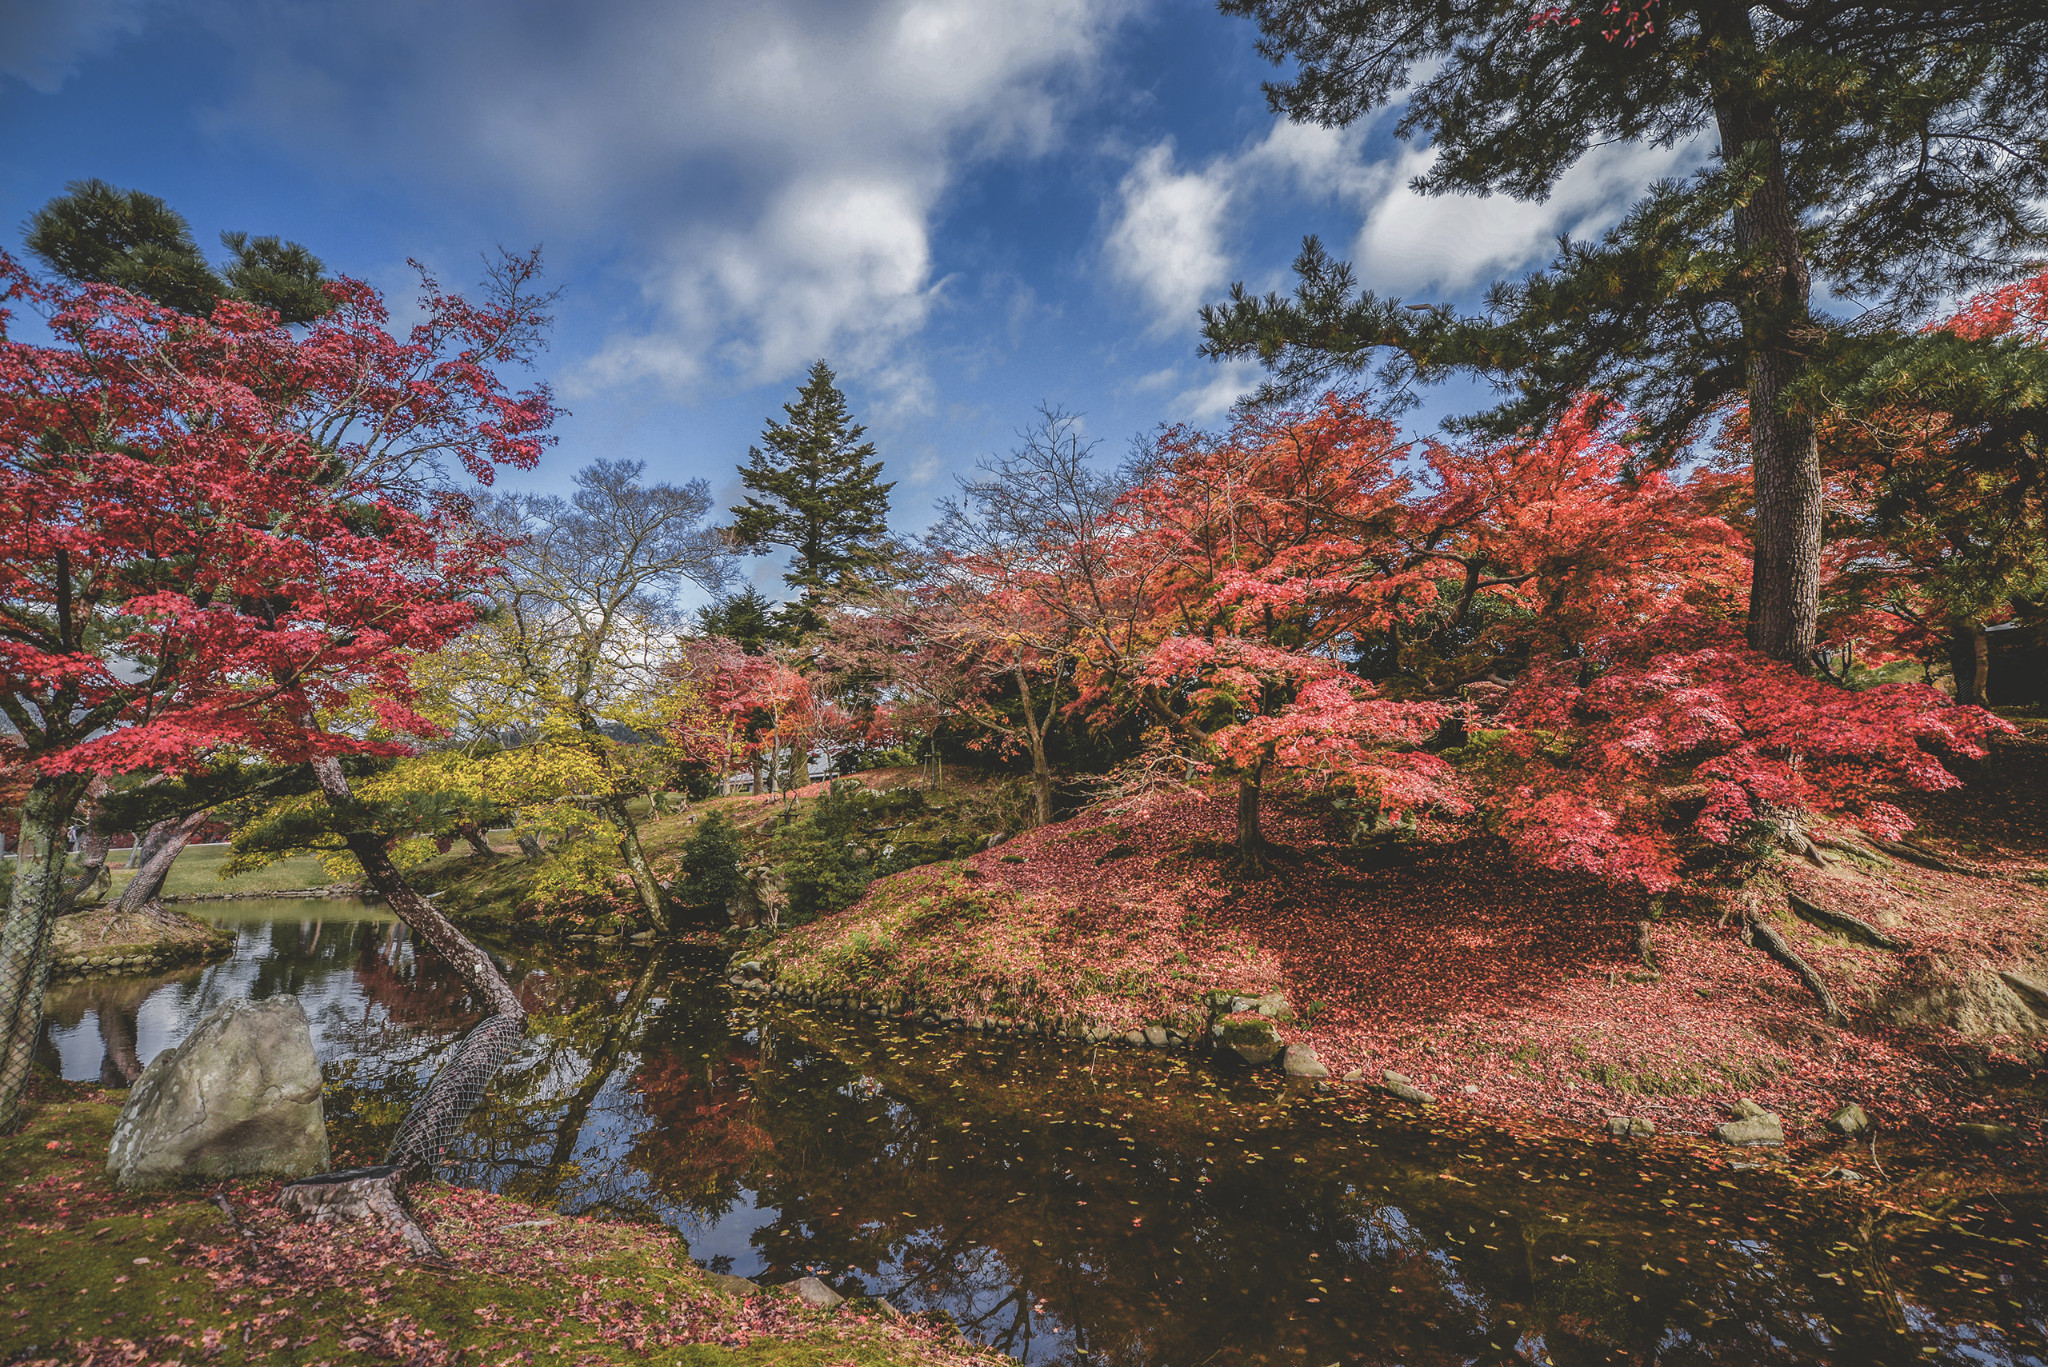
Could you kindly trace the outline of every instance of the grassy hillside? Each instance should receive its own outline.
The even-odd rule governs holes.
[[[948,773],[943,788],[924,790],[922,769],[906,767],[862,772],[852,777],[866,790],[882,797],[873,829],[851,832],[849,841],[866,849],[879,868],[891,870],[963,856],[992,832],[1017,830],[1023,810],[1022,790],[1010,779],[956,769]],[[642,844],[657,875],[674,887],[678,902],[689,904],[688,886],[678,880],[682,850],[700,821],[713,812],[724,813],[739,829],[748,862],[773,862],[780,857],[774,843],[777,833],[812,814],[829,782],[796,790],[791,796],[739,794],[693,803],[689,812],[649,818],[644,800],[635,806]],[[495,857],[487,858],[460,846],[414,871],[414,881],[422,888],[442,894],[440,906],[461,920],[513,926],[530,920],[527,909],[537,869],[502,832],[494,840]],[[722,911],[702,909],[707,923],[723,923]]]

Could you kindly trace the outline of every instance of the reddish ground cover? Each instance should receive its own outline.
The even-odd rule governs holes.
[[[1653,923],[1654,973],[1636,954],[1636,925],[1653,907],[1642,894],[1517,863],[1498,844],[1438,829],[1389,852],[1354,851],[1312,799],[1276,797],[1263,826],[1277,853],[1265,875],[1246,879],[1230,872],[1233,806],[1219,797],[1187,792],[1106,818],[1098,814],[1034,831],[969,860],[964,870],[922,869],[880,883],[850,911],[793,934],[778,945],[780,979],[798,989],[904,986],[965,1011],[1044,1018],[1076,1014],[1120,1030],[1157,1021],[1187,1027],[1206,1014],[1205,991],[1286,992],[1296,1016],[1282,1037],[1309,1042],[1333,1072],[1398,1070],[1450,1101],[1519,1120],[1637,1114],[1684,1131],[1725,1117],[1725,1104],[1744,1095],[1809,1124],[1849,1100],[1895,1122],[1943,1112],[1949,1119],[2022,1118],[1973,1083],[1988,1068],[2039,1062],[2030,1021],[1995,980],[2000,967],[2038,974],[2048,967],[2048,894],[2024,879],[2046,827],[2008,822],[1999,879],[1840,859],[1826,872],[1785,862],[1748,890],[1777,913],[1780,932],[1822,973],[1851,1018],[1845,1029],[1826,1026],[1805,987],[1710,909],[1661,913]],[[1883,927],[1910,945],[1904,954],[1865,947],[1784,914],[1785,884]],[[2026,796],[2026,780],[1993,801]]]

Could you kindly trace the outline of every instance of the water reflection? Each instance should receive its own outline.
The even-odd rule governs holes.
[[[1635,1155],[1601,1141],[1529,1146],[1406,1124],[1359,1125],[1334,1098],[1148,1056],[1023,1048],[948,1036],[910,1036],[737,1004],[718,980],[718,951],[633,956],[582,951],[509,959],[533,1032],[457,1151],[449,1176],[541,1200],[669,1222],[712,1267],[774,1281],[808,1271],[912,1309],[944,1308],[978,1337],[1033,1363],[1090,1362],[1152,1367],[1349,1363],[2046,1363],[2040,1197],[2021,1173],[1955,1179],[1934,1220],[1904,1206],[1942,1185],[1924,1169],[1878,1202],[1857,1194],[1801,1192],[1771,1175]],[[299,904],[237,909],[235,959],[168,978],[79,985],[52,995],[52,1047],[70,1077],[122,1077],[223,996],[298,992],[306,1002],[330,1080],[330,1119],[344,1152],[376,1152],[458,1030],[482,1012],[435,958],[414,959],[402,928],[369,909]]]

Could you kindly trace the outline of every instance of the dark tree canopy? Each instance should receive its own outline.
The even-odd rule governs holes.
[[[1480,318],[1376,297],[1311,239],[1298,262],[1294,296],[1233,294],[1204,315],[1205,350],[1214,357],[1259,356],[1273,371],[1267,394],[1295,394],[1385,358],[1398,380],[1477,370],[1503,386],[1504,402],[1464,424],[1494,436],[1545,424],[1589,389],[1621,399],[1662,454],[1676,452],[1737,398],[1747,398],[1757,502],[1757,572],[1750,633],[1761,649],[1802,663],[1813,647],[1821,489],[1814,427],[1820,378],[1859,331],[1895,329],[1938,299],[1980,282],[2009,278],[2048,246],[2048,7],[2031,0],[1979,3],[1789,0],[1758,6],[1715,0],[1607,12],[1593,3],[1526,8],[1460,0],[1223,0],[1223,10],[1256,19],[1267,57],[1299,63],[1292,79],[1268,86],[1272,105],[1297,119],[1337,125],[1402,100],[1401,135],[1425,137],[1440,156],[1417,186],[1426,193],[1502,193],[1539,200],[1592,148],[1623,141],[1669,146],[1711,136],[1718,154],[1695,174],[1651,186],[1618,226],[1595,242],[1564,242],[1547,270],[1495,286]],[[1810,304],[1815,282],[1846,304],[1843,316],[1824,315]]]
[[[768,644],[779,639],[781,630],[775,604],[751,584],[698,610],[696,617],[697,630],[703,636],[728,638],[749,654],[761,654]]]
[[[768,421],[760,447],[751,448],[739,474],[749,494],[736,513],[732,531],[735,544],[760,554],[770,547],[786,547],[795,553],[784,582],[799,590],[807,607],[825,594],[844,589],[881,566],[885,555],[890,483],[878,480],[881,469],[873,442],[862,441],[866,429],[853,421],[831,369],[819,360],[794,401],[784,405],[787,422]]]
[[[184,313],[205,317],[222,298],[233,298],[275,310],[285,324],[305,323],[326,314],[334,304],[325,291],[324,264],[301,245],[270,236],[252,238],[247,232],[222,232],[221,240],[231,257],[218,272],[199,250],[186,219],[157,196],[119,188],[94,178],[70,182],[65,194],[44,205],[28,221],[24,243],[59,275],[74,282],[114,285]]]

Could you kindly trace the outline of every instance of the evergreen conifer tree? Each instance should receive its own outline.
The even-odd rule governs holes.
[[[768,643],[777,639],[778,631],[776,605],[751,584],[697,611],[698,632],[705,636],[723,637],[732,641],[748,654],[761,654]]]
[[[818,599],[874,572],[884,561],[891,482],[882,482],[874,443],[861,440],[866,428],[854,422],[829,366],[819,360],[793,402],[784,405],[787,422],[767,421],[760,447],[751,447],[739,475],[749,494],[736,513],[732,533],[735,544],[759,554],[774,546],[795,552],[784,581],[801,594],[801,602],[784,615],[799,634],[816,628]]]
[[[1547,271],[1496,286],[1479,318],[1373,296],[1311,239],[1296,264],[1300,284],[1292,298],[1234,290],[1226,305],[1204,310],[1205,349],[1214,357],[1258,356],[1275,369],[1272,392],[1298,392],[1392,354],[1397,379],[1476,370],[1510,390],[1508,401],[1468,425],[1495,437],[1548,423],[1589,390],[1626,401],[1654,445],[1669,455],[1697,436],[1701,423],[1746,398],[1755,493],[1755,568],[1748,630],[1756,648],[1806,669],[1814,651],[1822,524],[1822,473],[1816,438],[1819,392],[1841,386],[1831,358],[1862,327],[1896,328],[1951,292],[2013,274],[2048,245],[2048,9],[2036,1],[1788,0],[1760,7],[1745,0],[1532,0],[1523,6],[1458,0],[1221,0],[1224,11],[1256,19],[1265,56],[1298,63],[1293,79],[1268,87],[1275,109],[1332,127],[1397,104],[1401,135],[1425,134],[1438,159],[1416,185],[1424,193],[1504,194],[1540,201],[1590,149],[1620,143],[1666,147],[1711,136],[1718,154],[1690,177],[1659,182],[1599,241],[1566,242]],[[1814,305],[1815,284],[1861,311],[1853,324]]]
[[[205,317],[222,298],[233,298],[274,309],[286,325],[307,322],[326,314],[334,304],[324,290],[324,264],[300,244],[268,236],[252,238],[245,232],[224,232],[220,237],[232,258],[217,272],[198,248],[186,219],[159,197],[117,187],[94,178],[70,182],[65,194],[49,201],[29,219],[24,244],[62,277],[73,282],[115,285],[180,312]]]

